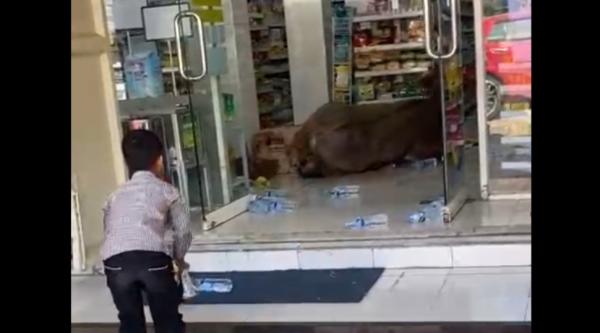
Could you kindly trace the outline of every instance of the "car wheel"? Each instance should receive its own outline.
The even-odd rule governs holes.
[[[486,95],[486,112],[487,120],[492,120],[498,118],[501,110],[502,96],[502,85],[500,81],[493,77],[487,76],[485,81]]]

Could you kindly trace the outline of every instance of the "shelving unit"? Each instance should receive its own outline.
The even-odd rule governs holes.
[[[422,3],[417,1],[410,1],[398,2],[396,6],[391,0],[388,6],[383,8],[383,12],[357,12],[352,18],[352,93],[352,103],[359,105],[381,103],[390,103],[407,100],[422,99],[427,93],[420,84],[419,77],[431,68],[432,62],[425,51],[424,36],[424,28]]]
[[[293,116],[291,98],[290,73],[286,35],[284,9],[282,0],[265,1],[261,0],[247,0],[248,4],[253,60],[255,70],[257,97],[259,108],[260,125],[261,129],[269,128],[293,123]]]

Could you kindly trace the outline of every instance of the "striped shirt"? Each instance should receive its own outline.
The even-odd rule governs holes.
[[[140,250],[147,251],[163,252],[175,259],[183,259],[190,246],[192,238],[189,213],[176,188],[158,178],[152,173],[148,171],[137,171],[131,179],[110,195],[104,207],[104,241],[101,248],[102,261],[124,252]]]

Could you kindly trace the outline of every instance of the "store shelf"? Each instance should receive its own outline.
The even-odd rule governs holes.
[[[285,73],[289,72],[289,68],[276,68],[272,69],[261,69],[258,71],[265,75],[271,75]]]
[[[501,140],[501,144],[506,145],[522,145],[531,144],[531,136],[521,136],[517,137],[502,137]]]
[[[425,44],[420,42],[413,43],[407,43],[393,44],[377,45],[373,46],[357,47],[353,50],[358,53],[363,53],[375,51],[383,51],[400,50],[423,49],[425,48]]]
[[[355,72],[355,78],[362,78],[369,77],[384,76],[401,75],[419,73],[427,72],[430,69],[426,68],[412,68],[408,69],[391,70],[375,71],[359,71]]]
[[[267,26],[253,26],[255,27],[250,27],[250,31],[255,31],[268,30],[269,27]]]
[[[393,13],[395,12],[390,13],[371,15],[357,16],[353,17],[353,23],[362,22],[367,22],[387,20],[395,19],[410,18],[418,17],[423,16],[423,11],[415,11],[411,12],[401,12]]]
[[[261,86],[257,87],[257,94],[261,94],[270,93],[274,91],[274,89],[272,85],[263,85],[265,86]]]
[[[419,100],[426,99],[426,97],[422,96],[415,96],[411,97],[403,97],[388,99],[381,99],[365,101],[360,101],[355,104],[362,105],[374,104],[385,103],[392,103],[404,101]]]

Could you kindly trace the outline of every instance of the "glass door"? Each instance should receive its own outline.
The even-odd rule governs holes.
[[[188,91],[189,115],[194,139],[200,166],[196,171],[195,177],[205,183],[202,200],[207,224],[205,228],[212,228],[245,210],[250,185],[249,180],[245,137],[243,129],[238,123],[233,107],[233,95],[221,92],[220,76],[226,74],[227,58],[225,46],[225,29],[222,17],[222,9],[213,6],[219,1],[196,0],[191,3],[191,9],[180,10],[174,19],[176,48],[179,55],[178,72],[184,79]]]
[[[460,10],[457,0],[423,0],[425,27],[425,42],[428,55],[435,61],[438,71],[440,86],[440,97],[442,124],[443,148],[443,176],[444,198],[445,207],[443,211],[445,222],[449,222],[463,206],[467,198],[465,175],[465,159],[464,116],[465,102],[463,98],[463,70],[461,41],[459,37],[460,29]]]
[[[242,212],[246,207],[245,198],[249,191],[248,167],[244,132],[235,123],[235,115],[231,112],[234,96],[222,93],[219,77],[226,72],[222,9],[216,0],[109,0],[107,4],[109,27],[113,28],[114,54],[113,64],[119,98],[119,111],[124,131],[140,127],[154,131],[163,139],[168,173],[168,180],[178,187],[189,206],[194,220],[201,220],[205,229],[211,228]]]
[[[480,133],[481,177],[481,193],[484,198],[497,199],[527,199],[531,197],[531,23],[531,0],[482,0],[476,2],[475,11],[476,26],[480,30],[477,42],[477,58],[480,65],[477,73],[479,85],[478,89]]]

